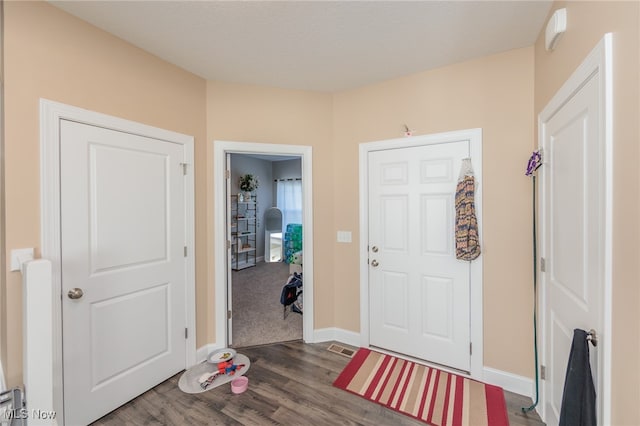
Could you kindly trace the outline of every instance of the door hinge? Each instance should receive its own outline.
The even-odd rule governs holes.
[[[540,258],[540,268],[541,272],[546,272],[546,261],[544,257]]]
[[[227,240],[226,243],[227,249],[230,249],[231,248],[231,244],[230,240]]]
[[[181,166],[183,170],[183,175],[186,175],[187,173],[187,169],[188,163],[180,163]]]
[[[471,356],[472,354],[472,342],[470,342],[469,347],[469,352]]]
[[[231,319],[232,317],[232,311],[230,310],[228,310],[227,315],[227,319]]]
[[[187,257],[187,246],[184,246],[184,257]]]
[[[225,173],[225,177],[226,179],[230,179],[231,175],[230,170],[226,170]]]
[[[188,328],[185,328],[185,339],[188,339]]]
[[[541,380],[546,380],[546,366],[542,365],[540,367],[540,376]]]

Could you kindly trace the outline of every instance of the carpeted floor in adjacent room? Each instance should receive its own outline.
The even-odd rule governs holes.
[[[280,301],[281,291],[289,276],[289,265],[281,262],[271,263],[259,262],[256,266],[241,270],[232,272],[232,306],[233,318],[232,325],[233,339],[232,348],[251,346],[302,339],[302,315],[295,313],[289,312],[286,319],[283,319],[283,307]]]

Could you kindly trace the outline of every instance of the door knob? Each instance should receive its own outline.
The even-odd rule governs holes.
[[[373,246],[372,249],[373,252],[376,253],[378,252],[378,248],[377,246]]]
[[[83,295],[83,290],[79,288],[74,288],[70,290],[69,289],[68,296],[71,299],[80,299]]]
[[[591,342],[594,347],[596,347],[598,343],[598,337],[596,331],[597,330],[591,329],[588,333],[587,331],[587,335],[586,339]]]
[[[378,261],[374,259],[374,260],[371,261],[371,264],[373,267],[377,267],[379,265]]]

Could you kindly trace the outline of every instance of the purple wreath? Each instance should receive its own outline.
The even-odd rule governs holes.
[[[527,165],[526,176],[532,176],[535,171],[542,165],[542,159],[540,151],[539,150],[533,152],[529,160]]]

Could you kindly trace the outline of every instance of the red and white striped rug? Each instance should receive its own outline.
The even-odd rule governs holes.
[[[354,357],[345,368],[333,384],[335,386],[432,425],[442,426],[447,425],[500,426],[509,424],[503,390],[499,387],[485,384],[460,376],[364,348],[360,348]]]

